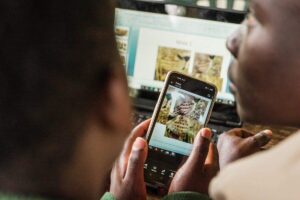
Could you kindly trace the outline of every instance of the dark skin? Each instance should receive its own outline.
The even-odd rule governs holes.
[[[300,44],[299,39],[299,27],[300,23],[299,16],[299,2],[294,0],[283,1],[277,0],[272,1],[264,0],[252,0],[250,4],[250,8],[252,15],[249,19],[245,21],[244,26],[228,39],[227,46],[228,48],[236,58],[230,69],[230,78],[232,82],[231,88],[237,99],[238,112],[243,119],[250,122],[257,122],[267,124],[272,124],[294,126],[299,127],[300,112],[298,108],[298,104],[300,99],[300,83],[299,79],[300,73],[299,67],[300,63],[299,55],[297,50]],[[288,37],[285,36],[288,32]]]
[[[227,46],[228,48],[236,58],[233,62],[230,68],[230,77],[233,83],[231,88],[237,100],[238,111],[243,120],[251,122],[257,122],[265,124],[273,124],[299,127],[299,122],[300,112],[298,108],[298,103],[300,99],[300,69],[299,71],[300,59],[296,50],[300,44],[298,39],[300,23],[299,16],[300,2],[293,0],[284,1],[276,0],[272,1],[266,0],[252,0],[251,5],[252,17],[245,21],[244,26],[228,39]],[[240,129],[235,129],[221,136],[218,145],[219,159],[221,168],[238,159],[256,152],[265,144],[270,140],[272,133],[268,130],[255,135]],[[201,192],[205,191],[205,187],[198,189],[195,186],[200,184],[191,179],[183,182],[187,184],[171,192],[190,189]],[[204,165],[199,165],[199,169],[189,173],[195,174],[195,172],[203,170]],[[180,180],[183,176],[179,172],[175,180]],[[206,177],[198,177],[202,182]],[[203,144],[205,150],[208,147]],[[285,37],[287,33],[290,37]],[[200,161],[204,158],[200,156]]]
[[[250,4],[252,15],[249,19],[245,21],[243,27],[234,34],[228,39],[227,46],[235,58],[230,68],[230,78],[232,82],[231,88],[237,100],[238,113],[244,121],[255,122],[272,125],[273,124],[299,127],[300,110],[297,108],[300,100],[300,60],[297,49],[300,45],[299,35],[300,19],[299,13],[300,7],[299,1],[293,0],[252,0]],[[218,143],[219,160],[221,169],[228,164],[243,157],[259,151],[261,147],[269,141],[272,133],[268,130],[255,135],[246,131],[239,129],[235,129],[227,133],[223,134]],[[198,182],[192,177],[184,173],[196,174],[203,171],[205,164],[200,164],[198,169],[192,167],[193,171],[188,171],[184,172],[184,167],[179,172],[174,179],[178,181],[177,184],[183,179],[181,187],[171,187],[170,193],[182,190],[191,190],[205,193],[206,186],[199,188],[198,186],[206,180],[206,175],[198,176]],[[206,152],[207,147],[207,143],[202,143],[201,148],[198,148],[200,152]],[[203,160],[205,153],[198,157],[198,160]],[[175,181],[171,185],[176,185]]]
[[[296,50],[300,44],[298,39],[299,25],[299,2],[295,0],[256,0],[251,2],[251,7],[256,16],[246,23],[247,27],[240,31],[228,41],[227,46],[236,57],[229,73],[233,83],[231,87],[236,96],[238,104],[238,111],[242,118],[247,121],[299,126],[300,111],[297,106],[300,99],[300,82],[299,57]],[[80,139],[75,145],[74,153],[70,162],[66,163],[61,171],[60,179],[50,190],[33,185],[27,183],[33,178],[28,176],[29,168],[24,177],[13,177],[2,171],[1,188],[15,193],[42,194],[75,199],[99,199],[102,193],[106,173],[110,168],[123,143],[130,129],[130,104],[125,79],[125,73],[117,56],[117,48],[111,49],[107,48],[105,52],[109,52],[109,58],[117,62],[120,70],[115,71],[116,75],[108,84],[108,96],[110,100],[104,108],[96,102],[86,121],[86,127]],[[175,176],[170,188],[169,192],[192,191],[206,193],[211,179],[216,173],[218,169],[218,160],[221,168],[229,163],[259,150],[270,138],[270,131],[255,136],[251,133],[244,134],[242,129],[237,129],[222,135],[218,144],[219,159],[214,159],[216,155],[209,142],[210,135],[208,130],[197,136],[192,154]],[[142,168],[147,152],[147,144],[141,137],[147,130],[149,122],[145,122],[139,128],[135,129],[127,141],[119,159],[115,165],[112,176],[112,182],[110,190],[118,199],[146,199],[146,193]],[[99,113],[105,117],[111,126],[107,127],[99,123]],[[113,5],[105,13],[112,15]],[[107,44],[114,43],[113,39],[109,37]],[[288,33],[290,37],[286,38],[283,32]],[[113,21],[109,29],[113,30]],[[17,161],[15,172],[19,166]],[[23,179],[24,183],[20,183],[19,179]]]
[[[228,164],[238,159],[259,151],[261,147],[268,143],[271,138],[271,132],[267,130],[256,135],[242,129],[233,129],[233,130],[223,134],[218,145],[218,150],[210,141],[212,134],[210,129],[205,128],[200,131],[195,139],[194,146],[192,151],[188,159],[178,171],[172,181],[169,188],[169,194],[184,191],[192,191],[204,194],[208,194],[208,190],[209,184],[212,179],[218,172],[221,169]],[[140,138],[146,134],[150,121],[148,120],[136,127],[127,140],[120,156],[116,162],[111,174],[111,181],[110,192],[118,199],[126,200],[135,199],[145,200],[147,196],[144,180],[144,164],[147,154],[147,144],[145,140]],[[219,159],[218,152],[222,152]]]
[[[175,176],[172,181],[169,189],[169,193],[172,193],[180,191],[195,191],[206,194],[208,193],[208,188],[210,180],[216,175],[219,170],[218,155],[217,150],[214,145],[210,143],[210,141],[212,134],[209,129],[202,129],[197,135],[195,139],[193,151],[191,153],[189,157],[182,167],[178,170]]]
[[[299,69],[300,61],[297,49],[300,44],[298,37],[299,33],[300,18],[299,13],[300,5],[299,1],[291,0],[285,1],[275,0],[271,1],[265,0],[252,0],[250,4],[251,16],[244,22],[244,26],[231,36],[227,42],[227,46],[235,58],[229,70],[229,75],[232,83],[231,89],[237,100],[238,112],[242,119],[249,122],[255,122],[263,124],[292,126],[299,127],[299,122],[300,112],[298,108],[298,104],[300,99],[300,71]],[[228,133],[221,137],[218,144],[218,149],[220,156],[220,163],[223,162],[224,166],[230,162],[249,154],[256,152],[255,148],[250,147],[239,133],[237,134]],[[268,130],[266,135],[261,137],[262,145],[271,134]]]
[[[219,154],[219,161],[220,169],[224,168],[227,165],[239,159],[250,155],[260,151],[262,147],[266,145],[270,141],[272,137],[272,132],[269,130],[265,130],[261,132],[254,135],[254,134],[246,130],[237,128],[238,129],[233,129],[221,135],[218,142],[217,147]]]
[[[140,137],[145,135],[151,120],[147,120],[135,128],[131,135],[127,140],[123,148],[121,155],[115,164],[114,168],[111,175],[111,183],[110,192],[118,199],[146,199],[146,189],[144,181],[144,164],[147,154],[147,144],[145,140]],[[216,175],[219,168],[218,163],[215,158],[217,155],[216,150],[210,142],[211,132],[209,129],[203,129],[197,136],[195,139],[195,146],[189,158],[177,173],[173,180],[169,189],[169,193],[184,191],[197,191],[203,193],[207,193],[209,180]],[[202,173],[190,173],[199,171]],[[199,183],[199,179],[203,181]]]
[[[114,194],[117,199],[146,199],[146,188],[144,180],[144,163],[146,159],[147,155],[147,145],[146,141],[142,138],[146,133],[151,120],[147,120],[136,127],[132,132],[126,141],[124,145],[120,156],[115,163],[111,175],[111,181],[110,192]]]

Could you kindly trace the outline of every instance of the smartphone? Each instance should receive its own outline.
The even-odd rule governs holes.
[[[192,149],[195,137],[199,130],[207,125],[215,100],[217,91],[216,87],[213,85],[176,72],[169,72],[165,81],[165,85],[161,93],[157,104],[156,105],[147,134],[148,150],[148,155],[144,167],[145,181],[148,186],[163,189],[167,189],[176,172],[190,153]]]

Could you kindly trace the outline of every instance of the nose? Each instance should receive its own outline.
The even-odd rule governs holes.
[[[232,54],[236,59],[238,57],[239,49],[242,38],[241,28],[240,28],[234,32],[227,40],[226,44],[227,48]]]

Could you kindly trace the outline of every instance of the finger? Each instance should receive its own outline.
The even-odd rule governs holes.
[[[272,131],[268,130],[265,130],[253,136],[246,139],[245,142],[248,147],[253,149],[253,151],[257,151],[261,149],[260,148],[267,144],[271,139],[272,137]]]
[[[220,168],[219,165],[219,158],[217,148],[212,142],[209,147],[209,150],[208,155],[205,162],[205,169],[206,173],[210,173],[208,175],[212,177],[214,177],[216,175]]]
[[[120,173],[120,169],[117,162],[115,162],[112,169],[110,179],[116,181],[122,180],[121,174]]]
[[[128,164],[125,177],[124,179],[130,181],[137,181],[142,179],[143,182],[144,178],[144,165],[147,155],[147,142],[142,138],[140,137],[136,139],[133,145],[132,149],[128,162]]]
[[[218,152],[215,145],[212,143],[210,143],[209,148],[208,154],[206,160],[205,159],[205,164],[210,165],[216,163],[217,160],[218,162]]]
[[[142,122],[133,129],[131,136],[137,138],[135,137],[140,137],[144,136],[148,129],[151,119],[152,118],[148,119]]]
[[[136,127],[134,129],[131,133],[130,135],[125,142],[125,143],[122,150],[120,160],[120,164],[122,168],[122,174],[124,177],[125,173],[128,160],[131,150],[133,144],[137,137],[143,137],[146,133],[148,129],[151,119],[148,119],[140,124]]]
[[[206,128],[202,129],[201,129],[199,133],[197,135],[195,141],[193,145],[193,149],[186,163],[186,165],[192,165],[197,166],[203,168],[208,152],[210,143],[210,140],[212,136],[210,129]]]
[[[261,132],[256,134],[257,135],[253,136],[254,140],[258,147],[262,147],[269,143],[272,138],[272,131],[270,130],[265,130]]]
[[[151,119],[148,119],[141,123],[133,129],[133,130],[127,139],[125,143],[123,148],[123,152],[127,153],[128,154],[130,153],[132,145],[138,136],[139,137],[143,137],[146,133],[148,129]]]

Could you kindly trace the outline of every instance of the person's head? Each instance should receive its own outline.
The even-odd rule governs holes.
[[[116,48],[113,25],[114,21],[114,4],[112,0],[104,1],[86,0],[82,1],[72,0],[55,0],[47,1],[33,0],[29,1],[17,0],[1,0],[0,5],[0,147],[0,191],[30,193],[63,196],[70,198],[96,198],[101,188],[103,180],[120,150],[125,138],[130,130],[130,108],[125,74]]]
[[[228,39],[227,46],[236,58],[229,71],[232,82],[231,88],[236,97],[237,101],[238,112],[244,120],[254,122],[295,126],[300,126],[300,111],[299,107],[300,97],[300,54],[298,50],[300,46],[299,33],[300,35],[300,2],[296,0],[250,0],[250,8],[252,15],[245,22],[242,28]]]

